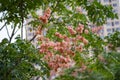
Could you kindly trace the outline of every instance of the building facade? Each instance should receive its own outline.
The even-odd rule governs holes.
[[[107,20],[106,24],[103,25],[104,29],[103,27],[103,36],[106,36],[111,34],[115,32],[116,31],[120,31],[120,0],[97,0],[100,2],[104,5],[111,5],[113,8],[113,12],[118,14],[119,19],[112,19],[114,20],[110,19],[107,19]]]
[[[26,22],[25,26],[26,34],[26,40],[30,41],[36,34],[35,35],[35,31],[34,27],[33,27],[28,23],[31,22],[33,19],[31,15],[28,15],[28,19],[27,17],[25,24]],[[32,40],[31,42],[36,48],[37,46],[37,42],[36,38]]]
[[[34,20],[31,14],[30,13],[27,17],[25,24],[26,34],[26,38],[27,40],[31,40],[36,34],[35,32],[36,32],[35,28],[28,23],[31,22],[33,20]],[[36,38],[35,38],[30,42],[36,47],[38,47],[38,43],[37,45],[38,42]],[[42,15],[42,10],[37,10],[36,13],[38,16]]]

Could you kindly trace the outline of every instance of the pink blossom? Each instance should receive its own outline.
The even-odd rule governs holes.
[[[83,46],[79,45],[81,46],[77,46],[76,49],[78,51],[82,52],[83,50]]]
[[[65,34],[63,37],[66,42],[70,42],[70,40]]]
[[[63,39],[63,35],[58,32],[56,32],[55,35],[61,39]]]
[[[89,32],[86,28],[84,32],[86,33],[84,34],[86,34],[90,33]]]
[[[83,33],[84,27],[85,26],[81,24],[80,23],[76,29],[77,32],[79,33]]]
[[[47,23],[50,16],[51,11],[50,8],[47,8],[44,13],[42,17],[41,15],[39,18],[43,23]]]
[[[54,47],[55,45],[56,44],[52,41],[48,42],[48,44],[49,47]]]
[[[38,28],[36,32],[34,33],[37,35],[41,35],[42,31],[42,27],[40,26],[38,26]]]
[[[88,44],[88,40],[84,38],[83,37],[83,42],[86,46]]]
[[[43,15],[43,17],[42,15],[39,19],[44,23],[47,23],[48,22],[48,18],[47,17]]]
[[[67,28],[71,35],[75,35],[76,33],[76,31],[70,26],[67,27]]]
[[[88,34],[88,30],[86,29],[84,30],[84,25],[80,24],[79,25],[76,29],[76,31],[71,27],[69,25],[68,30],[69,31],[71,35],[75,35],[75,36],[70,37],[66,35],[63,35],[58,32],[55,33],[55,37],[56,36],[62,40],[59,42],[55,41],[51,41],[50,39],[43,36],[39,36],[39,40],[41,41],[40,50],[39,48],[40,53],[44,53],[43,61],[44,60],[45,60],[50,68],[50,69],[55,71],[56,72],[60,69],[68,68],[72,66],[73,66],[74,61],[73,59],[75,55],[75,51],[77,51],[82,52],[84,47],[81,44],[82,44],[86,45],[88,44],[88,40],[84,37],[80,35],[83,33],[83,29],[86,34]],[[83,71],[86,69],[86,66],[83,65],[80,70]],[[46,17],[47,17],[51,16],[46,14],[49,14],[49,11],[44,13],[47,13],[43,15]],[[76,34],[77,32],[81,34]],[[79,41],[80,45],[78,45],[78,43]]]
[[[49,54],[44,57],[44,58],[48,59],[45,61],[48,61],[48,66],[52,69],[50,70],[54,70],[57,71],[59,67],[60,68],[66,68],[70,67],[70,62],[73,61],[69,58],[71,57],[66,57],[56,54],[58,55],[55,55],[49,56]],[[51,60],[51,58],[52,58],[52,59]]]
[[[83,37],[79,35],[77,35],[76,38],[76,40],[82,40]]]

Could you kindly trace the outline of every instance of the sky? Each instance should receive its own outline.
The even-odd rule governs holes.
[[[0,32],[0,41],[1,43],[2,39],[7,38],[9,39],[7,33],[5,26]],[[14,38],[18,35],[20,35],[21,31],[19,29],[18,31],[14,37],[13,36],[12,42],[16,41],[15,40]],[[10,35],[11,35],[12,31],[11,26],[7,25]],[[25,27],[23,30],[23,36],[25,39]],[[3,24],[4,26],[4,22],[3,22],[1,23],[0,24],[0,29]]]
[[[3,28],[0,32],[0,43],[1,41],[4,37],[7,37],[7,35],[5,31],[5,28]],[[4,23],[0,23],[0,28],[3,24]]]
[[[7,31],[6,33],[6,28],[3,28],[0,32],[0,42],[3,40],[1,39],[8,38]],[[24,40],[26,38],[26,34],[25,27],[26,22],[24,22],[23,35]],[[15,40],[14,38],[18,35],[21,34],[21,30],[19,30],[12,40],[13,43]],[[37,15],[42,15],[42,10],[38,10],[37,13]],[[12,31],[11,26],[8,26],[9,32],[12,33]],[[3,22],[1,23],[0,24],[0,29],[3,24],[4,26],[4,22]],[[0,13],[0,18],[2,16]]]

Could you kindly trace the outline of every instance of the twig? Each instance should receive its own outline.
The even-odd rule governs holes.
[[[17,33],[19,29],[18,29],[13,33],[16,34]]]

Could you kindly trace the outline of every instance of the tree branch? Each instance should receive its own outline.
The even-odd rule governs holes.
[[[10,37],[9,43],[11,43],[11,41],[14,35],[15,35],[15,31],[16,27],[14,26],[12,33]]]
[[[6,25],[6,29],[8,37],[10,38],[9,30],[8,29]]]
[[[20,6],[21,10],[20,8],[21,15],[21,19],[22,19],[21,23],[22,21],[21,32],[21,39],[23,39],[23,28],[24,18],[23,14],[24,16],[24,7],[23,9],[24,4],[23,0],[21,0]]]
[[[5,22],[5,23],[0,29],[0,31],[6,26],[7,22]]]
[[[32,39],[30,39],[30,42],[34,40],[35,39],[37,35],[34,35]]]
[[[51,14],[51,15],[48,20],[50,23],[51,20],[50,19],[52,15],[54,12],[53,10],[55,10],[60,1],[57,1],[56,5],[54,6],[52,11]]]
[[[50,21],[50,19],[52,15],[54,12],[53,10],[56,8],[59,3],[59,2],[58,0],[56,4],[54,8],[53,6],[53,9],[51,13],[51,15],[48,20],[48,24]],[[32,39],[30,39],[30,42],[35,39],[37,35],[34,35]]]
[[[18,29],[13,33],[16,34],[17,33],[19,29]]]
[[[23,39],[23,20],[22,18],[22,22],[21,31],[21,39]]]

